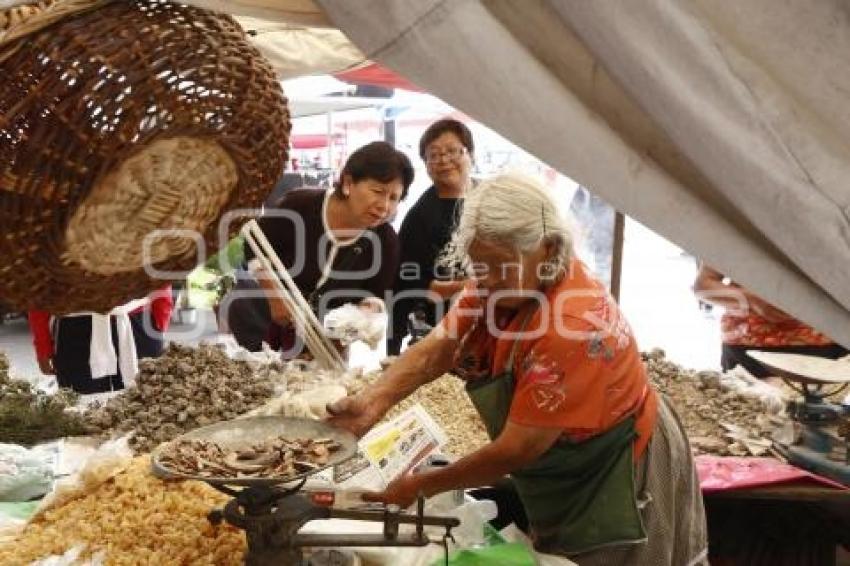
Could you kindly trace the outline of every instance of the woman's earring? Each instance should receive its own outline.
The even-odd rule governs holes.
[[[550,260],[539,264],[537,274],[539,279],[544,282],[552,282],[557,279],[560,271],[560,265],[556,261]]]

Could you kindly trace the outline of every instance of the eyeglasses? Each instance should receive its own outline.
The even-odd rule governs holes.
[[[454,147],[441,152],[439,151],[426,151],[425,158],[426,163],[436,163],[445,160],[455,161],[458,160],[467,153],[467,149],[461,145],[457,147]]]

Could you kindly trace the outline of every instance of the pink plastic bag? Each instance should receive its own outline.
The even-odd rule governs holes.
[[[803,484],[841,489],[849,489],[839,483],[801,469],[773,458],[735,457],[722,457],[707,455],[701,455],[694,458],[702,491],[708,493],[725,490],[790,483]]]

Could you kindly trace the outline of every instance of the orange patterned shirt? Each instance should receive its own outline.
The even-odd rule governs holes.
[[[725,344],[735,346],[772,347],[813,346],[828,346],[834,343],[831,339],[805,324],[796,320],[791,320],[777,323],[769,321],[754,313],[743,315],[731,314],[727,312],[721,317],[721,326],[722,340]]]
[[[517,313],[495,313],[488,324],[485,315],[486,307],[471,283],[442,322],[443,330],[461,337],[461,345],[455,360],[458,373],[467,380],[501,374],[507,364],[516,336],[530,312],[523,337],[518,343],[514,361],[516,387],[508,418],[519,425],[562,428],[570,440],[581,441],[607,431],[630,415],[635,415],[638,436],[634,449],[636,457],[642,454],[651,436],[657,413],[657,397],[647,378],[631,329],[608,291],[588,274],[587,268],[578,259],[572,259],[568,276],[560,283],[546,292],[547,304],[525,308]]]

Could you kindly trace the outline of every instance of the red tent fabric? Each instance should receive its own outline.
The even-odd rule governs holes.
[[[292,149],[317,149],[327,147],[329,144],[329,136],[325,134],[296,134],[291,136],[290,140]],[[342,142],[342,134],[335,134],[332,139],[332,143],[338,144]]]
[[[371,85],[389,88],[399,88],[412,91],[423,92],[419,87],[385,67],[373,62],[369,62],[354,68],[334,74],[334,77],[342,81],[357,85]]]

